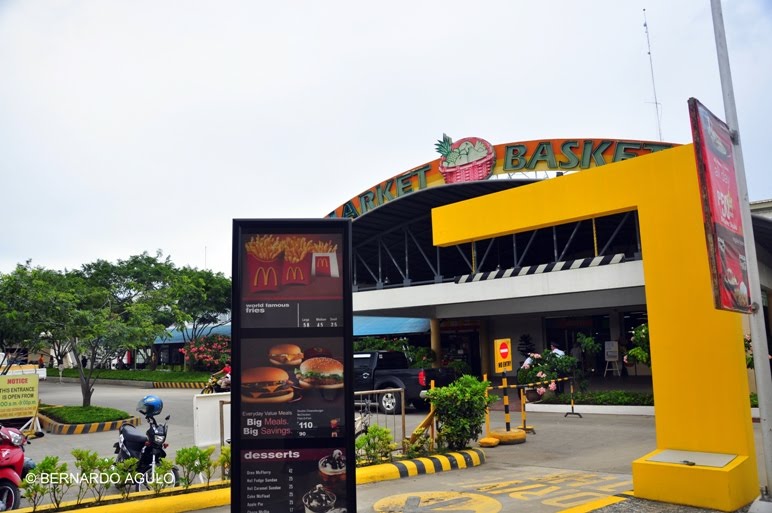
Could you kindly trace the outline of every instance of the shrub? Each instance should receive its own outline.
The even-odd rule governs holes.
[[[546,350],[543,354],[533,353],[529,354],[530,363],[526,362],[518,372],[517,376],[517,380],[519,384],[539,383],[536,389],[539,395],[543,395],[548,388],[554,392],[558,387],[554,380],[558,378],[572,376],[576,370],[577,362],[576,358],[566,355],[559,355]]]
[[[393,437],[390,430],[384,427],[375,424],[370,426],[367,432],[359,436],[355,441],[357,465],[362,466],[376,464],[391,460],[391,454],[395,447]]]
[[[42,483],[40,477],[42,473],[40,466],[38,466],[29,472],[27,479],[22,481],[21,486],[24,494],[23,497],[28,500],[32,508],[33,513],[37,510],[37,506],[41,504],[48,492],[48,486],[43,484]]]
[[[622,405],[653,406],[654,402],[653,393],[630,392],[615,390],[610,391],[578,392],[574,394],[574,404],[599,405]],[[550,397],[546,396],[542,398],[542,403],[553,404],[570,404],[571,394],[558,394]]]
[[[109,488],[110,483],[100,479],[87,479],[90,475],[110,475],[114,463],[111,458],[104,458],[99,456],[97,452],[84,449],[75,449],[71,452],[75,459],[75,466],[80,472],[81,479],[78,485],[77,499],[76,500],[79,505],[88,492],[92,493],[96,501],[100,502]]]
[[[462,449],[468,446],[471,441],[476,440],[482,432],[486,410],[491,403],[498,399],[494,396],[487,396],[486,391],[490,383],[486,381],[480,381],[474,376],[464,375],[448,386],[433,389],[428,392],[428,398],[435,408],[438,427],[438,444],[450,450]]]
[[[136,482],[137,477],[136,472],[138,461],[136,458],[129,458],[122,461],[114,463],[111,471],[118,476],[117,479],[119,483],[123,483],[117,487],[123,499],[127,499],[129,494],[135,487],[129,484],[131,482]]]
[[[649,332],[648,324],[644,323],[633,329],[631,340],[634,347],[630,349],[624,359],[625,363],[641,363],[651,367]]]
[[[59,463],[59,456],[45,456],[35,469],[37,475],[62,475],[67,474],[68,468],[66,463]],[[51,480],[46,487],[46,492],[50,500],[54,505],[55,509],[59,509],[64,496],[71,486],[69,480],[62,479],[60,480]]]
[[[217,460],[217,464],[221,467],[222,471],[222,476],[224,480],[230,480],[231,458],[231,445],[221,447],[221,451],[220,455]]]
[[[180,468],[180,481],[184,489],[188,489],[195,479],[196,475],[201,474],[204,478],[208,487],[217,462],[214,462],[211,457],[215,449],[213,446],[204,449],[195,446],[179,449],[176,453],[175,461]]]
[[[409,439],[403,440],[402,446],[402,456],[409,459],[428,456],[431,451],[432,441],[429,435],[426,431],[426,429],[420,429],[415,432],[416,436],[416,441],[411,443]]]

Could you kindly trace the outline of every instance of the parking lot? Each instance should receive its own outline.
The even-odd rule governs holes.
[[[486,462],[479,467],[357,486],[358,512],[432,511],[441,507],[448,511],[471,511],[489,513],[508,511],[552,513],[605,496],[615,495],[632,488],[630,462],[656,448],[654,417],[643,415],[607,415],[584,413],[582,417],[564,416],[564,412],[528,414],[528,425],[535,429],[524,444],[485,449]],[[170,415],[168,443],[171,456],[180,448],[193,445],[193,397],[200,391],[192,389],[146,389],[97,383],[92,404],[113,407],[133,413],[138,399],[151,392],[162,398],[165,404],[163,415]],[[28,455],[38,461],[48,455],[59,456],[61,461],[72,462],[71,449],[88,448],[102,456],[113,457],[113,444],[117,439],[117,431],[81,435],[59,435],[49,434],[27,446]],[[75,383],[58,383],[55,379],[40,384],[40,399],[47,404],[81,404],[80,386]],[[424,414],[412,410],[406,415],[408,432],[423,418]],[[494,429],[503,429],[503,412],[494,409],[492,419]],[[519,412],[512,417],[513,427],[519,424],[520,416]],[[761,448],[758,424],[754,424],[757,436],[757,448]],[[213,511],[220,513],[230,511],[227,506]]]

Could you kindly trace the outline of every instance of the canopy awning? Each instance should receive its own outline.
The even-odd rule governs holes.
[[[416,334],[426,333],[430,331],[430,323],[429,319],[418,318],[354,316],[354,337],[373,336],[382,336]],[[165,338],[160,337],[155,340],[154,344],[184,344],[182,332],[176,329],[171,329],[169,337]],[[211,335],[231,336],[231,323],[212,328]]]

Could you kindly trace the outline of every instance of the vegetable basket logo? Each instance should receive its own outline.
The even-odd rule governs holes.
[[[435,144],[436,151],[442,155],[440,162],[440,172],[443,176],[445,183],[453,183],[483,180],[489,178],[495,163],[495,154],[490,143],[482,139],[474,137],[464,138],[454,143],[449,136],[443,133],[443,138]]]

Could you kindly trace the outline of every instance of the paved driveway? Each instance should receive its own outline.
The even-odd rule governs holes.
[[[653,416],[584,414],[583,418],[565,416],[561,413],[528,413],[527,423],[537,431],[523,444],[486,449],[487,462],[480,467],[357,486],[358,512],[399,512],[460,511],[487,513],[514,511],[526,513],[554,513],[601,496],[613,495],[631,488],[631,461],[657,447]],[[165,402],[164,414],[171,414],[169,438],[171,455],[181,447],[193,445],[193,396],[199,391],[188,389],[152,390],[98,383],[92,404],[115,407],[132,413],[138,400],[147,393],[159,395]],[[87,447],[104,456],[112,456],[112,444],[118,439],[115,431],[82,435],[47,435],[28,446],[28,455],[38,460],[47,455],[58,455],[64,461],[74,461],[69,452],[76,447]],[[57,404],[81,404],[78,384],[62,384],[50,381],[41,383],[40,397],[43,402]],[[494,429],[503,429],[503,411],[493,411]],[[421,418],[422,414],[410,413],[407,424],[408,433]],[[760,450],[759,425],[755,424],[758,451]],[[211,513],[226,513],[230,508],[215,508]],[[512,419],[514,426],[521,421],[517,412]]]

